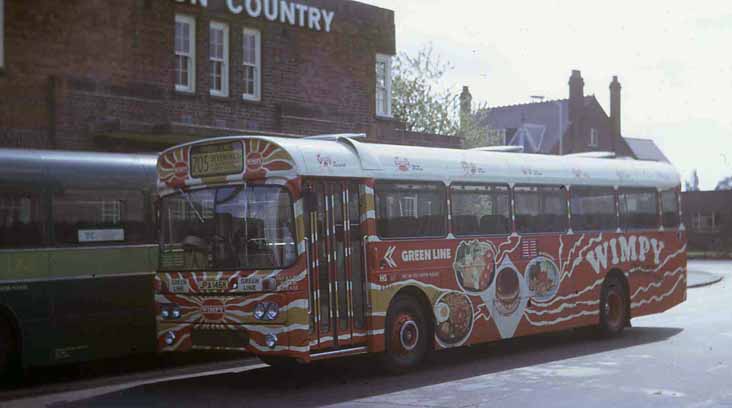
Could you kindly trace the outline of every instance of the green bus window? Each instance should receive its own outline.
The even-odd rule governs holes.
[[[145,201],[143,193],[139,191],[129,190],[106,191],[78,190],[69,190],[54,194],[52,202],[55,243],[62,244],[138,243],[147,243],[152,241],[149,224],[146,220]]]
[[[38,247],[42,246],[44,240],[46,219],[42,210],[41,212],[40,196],[32,193],[12,192],[0,192],[0,248],[4,249]]]

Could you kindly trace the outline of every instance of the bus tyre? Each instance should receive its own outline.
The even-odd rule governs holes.
[[[12,378],[14,374],[17,374],[18,356],[17,339],[13,327],[7,319],[0,315],[0,379],[7,380]]]
[[[401,296],[396,299],[389,308],[387,315],[385,338],[386,351],[383,357],[385,367],[388,371],[398,374],[406,372],[420,364],[426,355],[431,338],[424,313],[416,300],[408,296]]]
[[[609,277],[603,285],[600,300],[600,326],[599,324],[600,334],[604,337],[613,337],[619,335],[625,327],[628,320],[627,312],[628,308],[626,302],[627,297],[622,282],[616,277]]]

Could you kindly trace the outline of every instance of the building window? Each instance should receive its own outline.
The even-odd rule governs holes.
[[[384,117],[392,117],[392,86],[391,69],[392,57],[387,55],[377,54],[376,57],[376,64],[375,68],[376,72],[376,115]]]
[[[0,0],[0,69],[4,69],[5,65],[4,52],[5,52],[4,45],[4,0]]]
[[[599,145],[599,135],[597,129],[593,128],[591,129],[590,130],[590,135],[589,146],[592,147],[598,147]]]
[[[225,97],[229,96],[229,28],[226,24],[215,22],[210,23],[209,38],[210,80],[210,91],[211,95]]]
[[[694,230],[698,232],[711,233],[717,233],[720,231],[721,219],[720,214],[715,212],[709,213],[698,213],[693,215],[692,221],[692,225]]]
[[[180,15],[176,15],[175,20],[175,48],[176,64],[175,68],[176,80],[175,85],[177,91],[195,93],[195,21],[192,17]]]
[[[253,100],[257,101],[261,99],[261,35],[259,31],[250,29],[243,29],[243,89],[242,98],[246,100]]]
[[[485,146],[504,146],[507,144],[506,137],[506,129],[496,129],[490,128],[492,129],[488,129],[487,134]]]

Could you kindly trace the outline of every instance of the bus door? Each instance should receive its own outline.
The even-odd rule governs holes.
[[[315,181],[306,183],[305,215],[308,244],[311,311],[311,346],[316,349],[366,344],[365,319],[365,272],[363,267],[362,234],[360,226],[360,202],[359,185],[354,182]]]

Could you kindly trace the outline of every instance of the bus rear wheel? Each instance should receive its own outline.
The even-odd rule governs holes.
[[[411,370],[422,362],[426,355],[431,337],[429,333],[426,318],[418,302],[409,296],[400,296],[390,306],[387,316],[385,335],[386,351],[383,357],[385,368],[390,372],[399,374]]]
[[[627,310],[628,310],[624,286],[618,277],[609,277],[603,285],[600,300],[600,333],[605,337],[613,337],[621,334],[625,327],[628,320]]]
[[[14,329],[11,323],[4,317],[0,314],[0,379],[10,379],[17,373],[18,357],[17,337]]]

